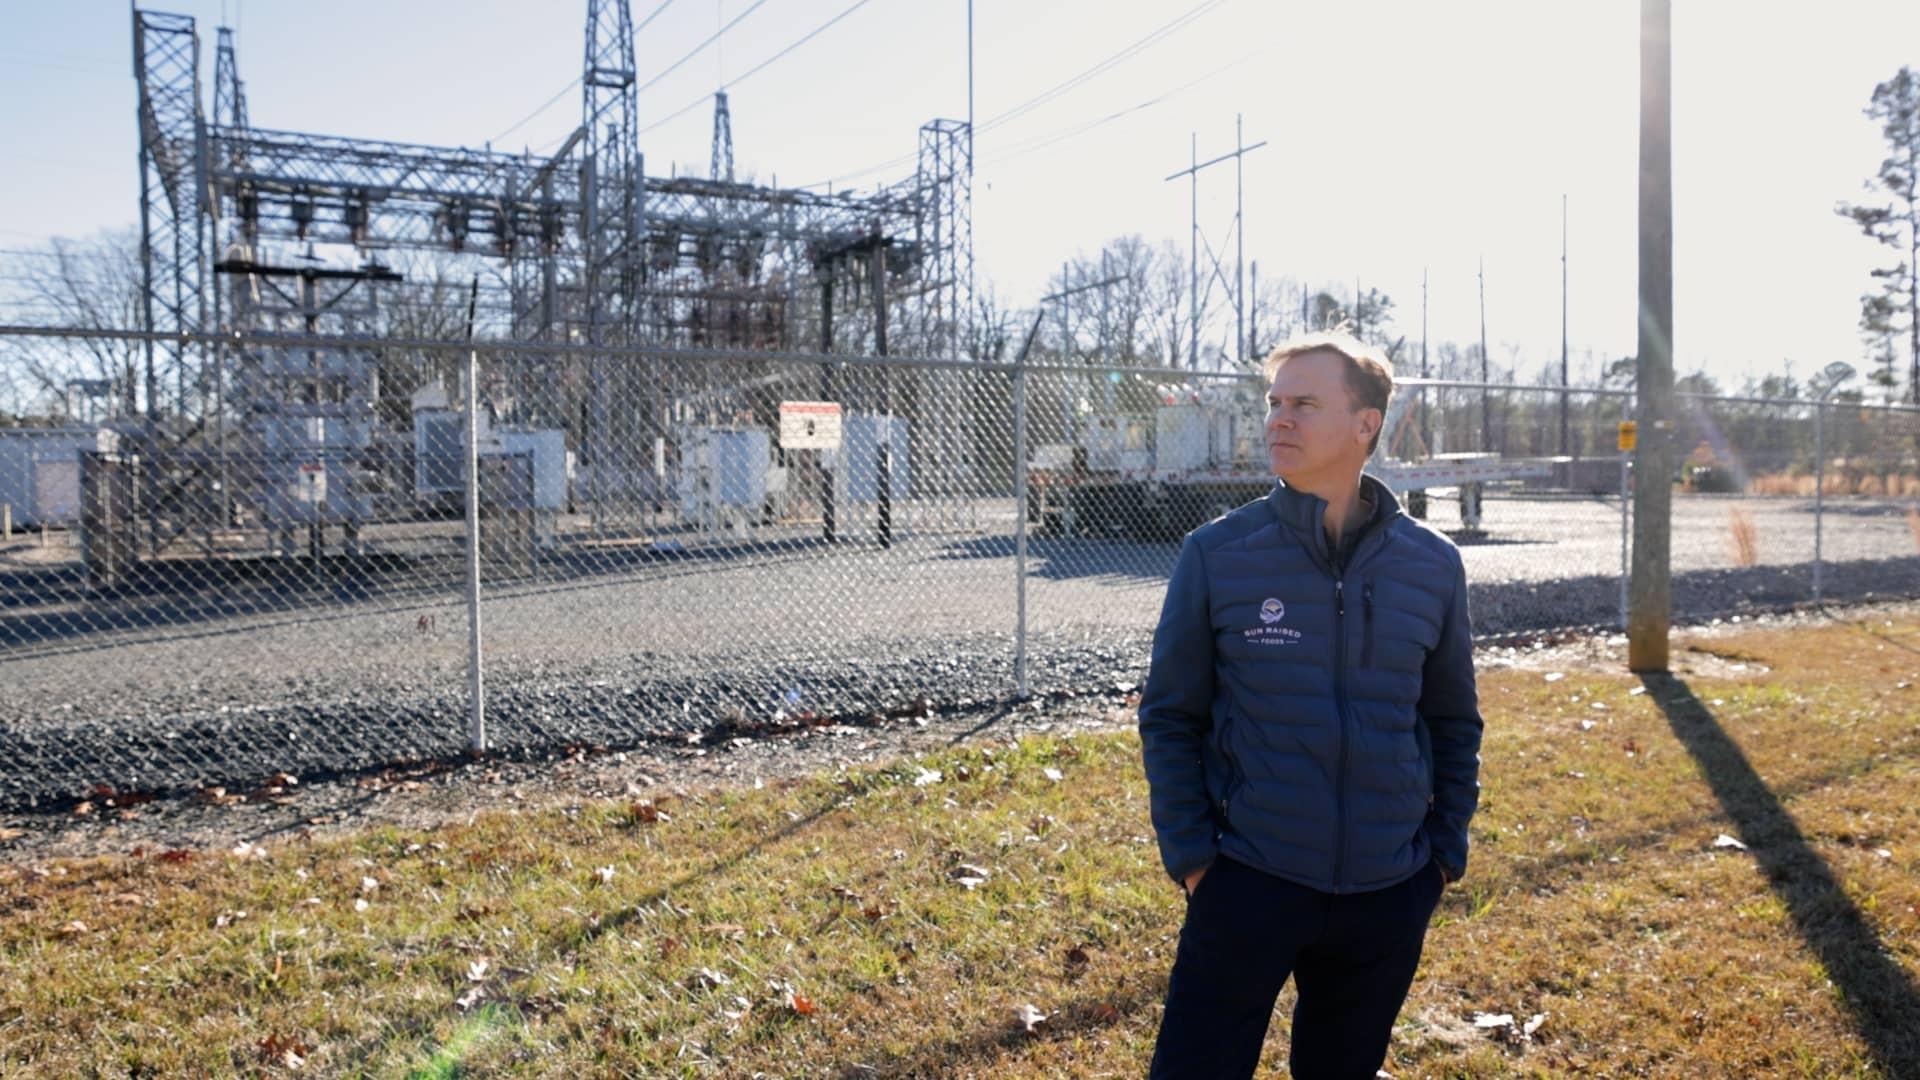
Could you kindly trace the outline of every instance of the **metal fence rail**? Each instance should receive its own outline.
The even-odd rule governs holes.
[[[1129,688],[1138,682],[1178,539],[1191,527],[1266,490],[1258,376],[1141,368],[736,351],[337,337],[165,335],[221,347],[233,379],[306,387],[271,411],[209,406],[195,427],[158,415],[0,429],[0,595],[0,808],[61,802],[96,789],[157,791],[455,755],[696,738],[964,706],[1023,694]],[[1828,599],[1920,595],[1920,413],[1842,403],[1687,397],[1679,434],[1684,459],[1672,519],[1675,614],[1699,619],[1811,603],[1816,566]],[[1406,506],[1455,537],[1467,562],[1476,632],[1484,637],[1620,625],[1628,471],[1613,440],[1632,407],[1624,391],[1407,381],[1381,469],[1413,461],[1508,470],[1496,479],[1403,487]],[[83,334],[139,341],[140,333],[2,327],[0,337],[49,349]]]

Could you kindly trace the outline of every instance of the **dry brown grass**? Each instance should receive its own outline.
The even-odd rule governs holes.
[[[1842,463],[1828,470],[1819,485],[1827,496],[1897,497],[1901,498],[1920,497],[1920,475],[1890,472],[1870,472]],[[1753,477],[1749,482],[1748,491],[1760,495],[1811,498],[1815,495],[1816,479],[1809,473],[1774,473]]]
[[[0,1073],[9,1076],[282,1074],[292,1051],[307,1075],[939,1076],[944,1077],[1141,1076],[1149,1056],[1183,905],[1151,845],[1136,736],[1115,734],[998,743],[751,790],[692,791],[659,805],[603,802],[569,812],[499,813],[425,834],[385,828],[342,840],[280,843],[268,859],[154,853],[0,868]],[[1392,1076],[1920,1076],[1920,618],[1894,622],[1680,639],[1673,678],[1642,681],[1622,672],[1503,670],[1484,674],[1484,789],[1470,874],[1445,895],[1386,1066]],[[1531,1038],[1504,1037],[1472,1026],[1477,1012],[1546,1017]],[[1291,990],[1276,1013],[1261,1075],[1282,1072]],[[1014,1014],[1029,1003],[1051,1018],[1030,1033]],[[961,866],[984,867],[987,880],[967,888]]]
[[[1734,509],[1729,516],[1729,539],[1734,565],[1741,567],[1752,567],[1758,564],[1758,539],[1757,530],[1751,515],[1744,510]]]

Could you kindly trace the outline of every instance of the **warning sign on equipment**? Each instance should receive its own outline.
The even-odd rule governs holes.
[[[779,445],[785,449],[839,449],[842,441],[842,412],[840,403],[834,402],[788,401],[779,405]]]

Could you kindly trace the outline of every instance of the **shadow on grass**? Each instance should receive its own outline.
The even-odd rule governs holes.
[[[636,901],[625,905],[595,922],[575,923],[558,932],[546,935],[546,942],[537,955],[569,955],[644,918],[656,903],[669,899],[675,891],[727,873],[749,857],[810,828],[835,811],[847,807],[849,799],[866,796],[891,782],[885,773],[873,773],[845,786],[807,813],[737,849],[652,890]],[[457,1061],[451,1063],[452,1072],[425,1071],[447,1067],[446,1048],[427,1045],[434,1025],[445,1017],[440,1011],[423,1011],[406,1019],[395,1018],[388,1028],[335,1051],[337,1061],[350,1063],[354,1070],[366,1070],[380,1052],[404,1042],[416,1042],[433,1061],[410,1072],[409,1076],[464,1075]],[[527,969],[504,979],[493,996],[508,1001],[524,997],[522,990],[530,983],[534,972]],[[464,1023],[456,1032],[468,1030]]]
[[[1112,995],[1084,995],[1059,1005],[1032,1034],[1016,1021],[1011,1008],[1006,1010],[1006,1023],[977,1031],[928,1040],[903,1054],[841,1065],[834,1074],[842,1080],[870,1080],[877,1077],[916,1078],[999,1072],[995,1063],[1031,1044],[1053,1041],[1076,1042],[1091,1034],[1126,1023],[1130,1016],[1159,1004],[1164,999],[1166,979],[1132,979],[1129,986]]]
[[[1798,932],[1835,987],[1876,1064],[1891,1077],[1920,1077],[1920,992],[1911,976],[1894,960],[1874,930],[1848,896],[1825,861],[1813,850],[1777,795],[1767,787],[1735,741],[1685,683],[1668,673],[1650,673],[1640,676],[1680,742],[1688,750],[1776,895],[1786,906]]]

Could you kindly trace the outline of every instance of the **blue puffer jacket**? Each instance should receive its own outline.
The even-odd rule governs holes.
[[[1325,893],[1352,893],[1385,888],[1416,874],[1433,855],[1453,879],[1464,873],[1468,850],[1467,823],[1477,807],[1480,734],[1463,563],[1451,541],[1402,514],[1392,494],[1373,477],[1361,478],[1376,507],[1339,574],[1322,530],[1326,501],[1284,486],[1190,533],[1181,548],[1157,629],[1138,715],[1152,814],[1164,867],[1177,882],[1221,855]]]

